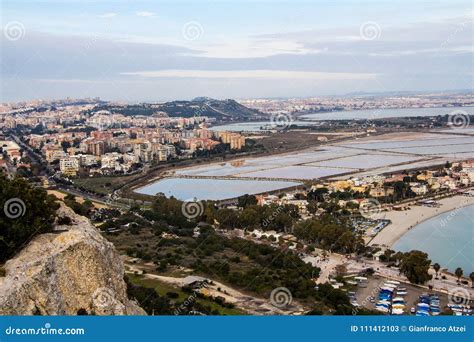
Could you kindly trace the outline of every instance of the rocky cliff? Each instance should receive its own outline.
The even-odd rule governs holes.
[[[6,276],[0,278],[0,315],[69,315],[84,314],[109,315],[144,315],[145,313],[136,303],[128,299],[124,279],[124,267],[119,255],[112,244],[104,239],[90,221],[84,217],[77,215],[68,207],[62,205],[58,212],[59,217],[70,217],[72,221],[71,225],[56,226],[54,233],[43,234],[36,237],[13,258],[5,263]]]

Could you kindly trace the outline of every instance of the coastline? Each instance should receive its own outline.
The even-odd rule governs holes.
[[[372,239],[368,243],[369,246],[375,245],[384,246],[390,248],[405,234],[411,229],[425,221],[445,213],[467,206],[474,205],[474,197],[470,197],[461,195],[454,195],[456,196],[441,199],[438,202],[441,206],[436,208],[420,206],[416,205],[410,206],[411,210],[401,211],[390,211],[386,213],[385,218],[393,221],[389,225],[382,230]]]

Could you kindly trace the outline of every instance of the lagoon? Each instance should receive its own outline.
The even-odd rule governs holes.
[[[162,193],[168,197],[174,196],[177,199],[185,201],[194,199],[201,200],[221,200],[233,198],[241,196],[245,194],[255,194],[277,190],[297,186],[302,184],[297,182],[275,181],[233,180],[213,179],[198,179],[176,178],[167,178],[143,187],[136,190],[137,193],[149,195],[155,195],[158,193]]]
[[[433,116],[450,114],[456,111],[461,111],[470,114],[474,114],[474,107],[461,107],[447,107],[425,108],[413,108],[391,109],[370,109],[347,111],[343,111],[319,113],[303,115],[301,118],[309,120],[350,120],[367,119],[374,120],[384,118],[416,117],[417,116]]]
[[[366,119],[373,120],[385,118],[392,118],[424,116],[431,116],[444,115],[459,111],[474,115],[474,107],[466,107],[455,106],[451,107],[419,108],[383,109],[370,109],[342,111],[326,112],[310,114],[306,114],[299,117],[300,121],[295,117],[291,124],[297,128],[311,126],[317,126],[322,123],[319,121],[336,120],[361,120]],[[263,132],[275,130],[270,119],[268,121],[250,122],[246,122],[214,126],[209,129],[217,131],[252,132]]]

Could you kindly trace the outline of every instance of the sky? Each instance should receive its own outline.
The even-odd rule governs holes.
[[[97,97],[107,100],[129,102],[182,100],[200,96],[219,98],[263,98],[337,95],[358,92],[417,91],[441,91],[473,88],[473,9],[471,0],[423,1],[338,1],[222,0],[218,1],[68,0],[2,0],[0,22],[1,31],[0,52],[0,102],[46,99]]]

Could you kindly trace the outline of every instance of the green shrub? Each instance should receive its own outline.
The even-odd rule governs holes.
[[[17,178],[10,180],[0,174],[0,244],[3,246],[0,249],[0,263],[10,258],[22,248],[29,241],[38,234],[49,232],[52,230],[55,217],[59,204],[55,202],[55,198],[47,194],[45,190],[41,188],[34,188],[25,179]]]

